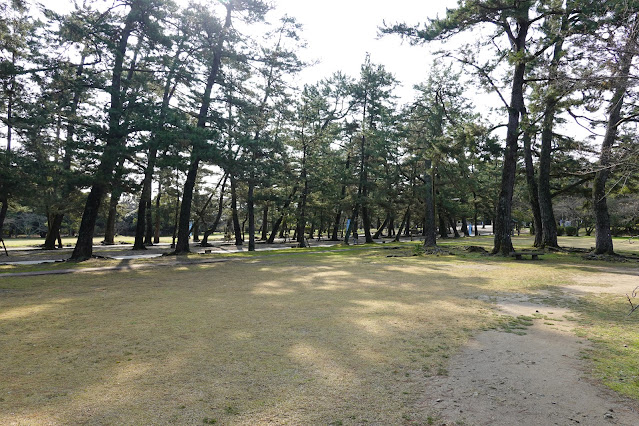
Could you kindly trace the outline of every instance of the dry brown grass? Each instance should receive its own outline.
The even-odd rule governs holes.
[[[525,292],[561,282],[560,273],[550,264],[524,264],[505,260],[481,258],[386,258],[386,251],[263,257],[236,262],[57,276],[6,278],[0,283],[0,424],[365,424],[427,423],[428,415],[414,407],[423,394],[425,375],[444,374],[448,357],[474,333],[497,322],[497,317],[479,297],[504,292]]]

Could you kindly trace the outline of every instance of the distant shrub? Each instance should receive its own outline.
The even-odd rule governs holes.
[[[558,227],[557,230],[557,234],[558,236],[562,236],[565,235],[565,228],[563,227]]]
[[[565,229],[566,235],[569,236],[577,236],[577,232],[578,230],[576,227],[572,226],[566,226]]]

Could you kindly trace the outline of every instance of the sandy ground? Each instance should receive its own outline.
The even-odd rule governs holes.
[[[639,406],[607,389],[588,380],[581,354],[588,346],[588,341],[575,336],[569,321],[553,322],[535,318],[533,326],[528,328],[525,335],[494,331],[485,332],[476,337],[466,348],[451,359],[447,376],[437,376],[427,379],[427,395],[421,403],[422,408],[437,413],[438,424],[445,425],[575,425],[639,425]],[[551,319],[573,314],[564,309],[531,303],[524,295],[519,298],[501,299],[497,305],[503,313],[514,316],[544,315]],[[621,294],[628,291],[630,283],[638,281],[636,276],[626,270],[627,275],[604,288],[577,284],[563,288],[566,298],[589,292],[607,292]],[[599,282],[612,282],[603,278],[614,271],[608,270],[590,278]]]

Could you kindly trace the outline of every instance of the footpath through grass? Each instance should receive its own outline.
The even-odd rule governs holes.
[[[59,276],[0,278],[0,424],[167,424],[282,424],[428,424],[430,414],[419,408],[425,387],[424,377],[446,373],[448,358],[473,335],[485,329],[503,326],[503,316],[494,313],[491,296],[515,294],[544,294],[548,303],[572,303],[583,334],[596,340],[596,350],[587,355],[597,360],[607,355],[607,365],[596,362],[598,376],[620,392],[639,399],[638,316],[628,317],[625,296],[591,296],[573,303],[558,297],[558,287],[585,281],[609,267],[599,263],[586,263],[574,255],[549,255],[539,262],[522,262],[478,255],[412,257],[414,244],[395,249],[379,248],[299,254],[265,254],[240,261],[208,264],[162,266],[126,271],[108,271]],[[637,268],[615,264],[616,275],[630,282]],[[615,371],[604,370],[613,363]]]

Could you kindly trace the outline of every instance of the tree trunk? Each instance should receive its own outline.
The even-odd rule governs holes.
[[[431,169],[432,165],[432,160],[426,160],[425,169],[426,171],[424,175],[425,189],[424,205],[425,209],[424,234],[424,247],[431,248],[436,246],[435,204],[434,200],[433,175],[434,171]]]
[[[231,199],[232,215],[233,225],[235,240],[235,245],[242,245],[243,243],[242,232],[240,224],[237,206],[237,200],[236,181],[234,177],[235,176],[231,176]]]
[[[178,233],[178,241],[175,250],[175,254],[187,253],[190,251],[189,244],[189,222],[190,222],[193,193],[195,187],[199,165],[201,158],[198,147],[194,145],[191,157],[191,162],[185,183],[183,192]],[[218,38],[213,53],[213,59],[202,98],[200,109],[198,115],[197,128],[204,129],[208,121],[208,115],[211,102],[211,95],[212,89],[217,80],[218,73],[220,67],[223,45],[226,39],[226,35],[231,25],[231,13],[233,9],[233,1],[226,5],[226,16],[225,23],[222,29],[218,34]]]
[[[391,216],[390,212],[387,212],[386,218],[382,224],[378,224],[378,228],[376,232],[373,237],[373,239],[377,239],[381,236],[383,231],[386,227],[390,220],[390,216]],[[378,221],[379,223],[379,219],[378,217]]]
[[[524,158],[529,199],[533,216],[535,234],[534,247],[543,247],[542,236],[542,219],[538,194],[539,193],[535,176],[532,154],[530,129],[528,129],[523,133]],[[556,226],[555,228],[555,241],[556,239]],[[552,219],[554,224],[554,214]]]
[[[303,144],[301,178],[304,185],[302,191],[301,197],[298,206],[298,220],[296,232],[298,246],[301,248],[307,247],[305,236],[306,218],[306,205],[309,187],[308,186],[308,179],[306,167],[307,146],[305,142]]]
[[[149,194],[149,197],[146,202],[147,205],[145,215],[146,230],[145,234],[145,238],[144,242],[145,246],[149,246],[153,245],[153,240],[152,242],[153,235],[152,212],[151,206],[152,206],[151,198],[151,194]]]
[[[249,179],[247,199],[247,209],[248,231],[249,234],[248,251],[255,251],[255,225],[254,192],[254,177],[252,171],[252,175]]]
[[[402,233],[403,228],[406,226],[407,219],[409,215],[410,207],[408,207],[403,217],[402,221],[398,230],[395,236],[394,241],[397,242],[399,241]]]
[[[107,245],[111,245],[115,244],[114,238],[115,234],[115,224],[117,213],[117,207],[122,191],[117,186],[112,192],[109,203],[108,215],[106,224],[104,240],[103,243]]]
[[[56,242],[60,237],[60,230],[64,216],[64,213],[54,213],[52,221],[51,219],[50,227],[48,231],[47,236],[44,243],[44,250],[54,250],[56,247]]]
[[[155,224],[153,242],[154,244],[158,244],[160,241],[160,216],[159,212],[160,210],[161,188],[161,181],[158,181],[158,193],[156,198],[156,202],[155,213],[156,211]]]
[[[76,245],[70,259],[76,261],[91,259],[95,226],[101,202],[111,181],[111,175],[122,153],[120,152],[127,134],[121,119],[124,113],[123,106],[122,79],[123,65],[127,50],[128,40],[134,28],[140,12],[137,7],[137,3],[132,3],[131,9],[127,15],[115,53],[115,58],[110,87],[110,107],[108,111],[108,132],[106,138],[106,143],[91,190],[88,196],[83,213]]]
[[[267,240],[268,236],[268,213],[269,207],[267,202],[265,202],[263,209],[262,225],[261,234],[260,240],[265,241]]]
[[[465,216],[463,216],[461,220],[461,226],[463,234],[466,237],[470,237],[470,233],[469,233],[467,220]]]
[[[142,191],[138,205],[137,222],[133,250],[143,250],[147,248],[144,243],[145,231],[146,233],[147,210],[150,206],[148,202],[151,196],[152,181],[157,153],[157,149],[154,146],[149,149],[148,158],[148,163],[146,168],[142,186],[143,186]]]
[[[196,219],[193,224],[191,228],[191,232],[193,237],[193,241],[194,243],[198,243],[200,242],[199,233],[200,224],[199,219]]]
[[[276,236],[284,218],[284,213],[288,208],[294,197],[298,187],[293,187],[292,193],[288,196],[282,209],[282,212],[278,219],[275,221],[272,227],[271,233],[267,241],[268,244],[273,244],[275,237]],[[281,239],[283,235],[283,228],[280,237]]]
[[[506,140],[500,191],[495,215],[494,232],[494,246],[492,253],[507,256],[513,251],[511,236],[512,216],[512,200],[514,188],[516,168],[520,117],[525,114],[525,107],[523,95],[523,88],[525,81],[525,75],[526,63],[524,58],[526,54],[526,39],[530,22],[528,17],[530,4],[522,4],[522,13],[516,18],[519,30],[516,39],[512,40],[516,54],[521,56],[516,63],[513,75],[510,104],[508,110],[508,120]]]
[[[445,213],[441,207],[438,210],[439,228],[440,238],[443,239],[447,239],[448,237],[448,227],[446,224],[445,217]]]
[[[627,41],[620,59],[618,71],[611,81],[615,89],[609,105],[606,131],[602,143],[598,169],[593,184],[593,206],[595,217],[595,254],[603,254],[614,255],[614,250],[610,225],[610,220],[607,203],[606,183],[612,166],[612,148],[617,136],[619,124],[621,120],[621,111],[629,85],[629,75],[636,49],[635,43],[639,37],[639,24],[636,17],[630,30]]]
[[[456,224],[456,219],[450,215],[448,217],[450,225],[453,231],[454,237],[455,239],[460,238],[460,235],[457,229]]]
[[[225,187],[226,183],[226,177],[221,185],[220,195],[218,203],[218,210],[214,221],[211,227],[206,230],[204,234],[201,242],[201,246],[209,246],[208,242],[208,238],[211,234],[215,232],[219,223],[223,212],[224,198]]]

